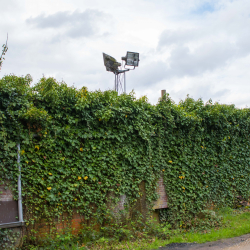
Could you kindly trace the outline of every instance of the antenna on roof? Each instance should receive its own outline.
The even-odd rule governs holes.
[[[105,65],[107,71],[113,72],[115,75],[115,91],[117,91],[119,95],[119,93],[126,93],[126,83],[125,72],[130,70],[134,70],[135,68],[139,66],[139,53],[134,52],[130,52],[128,51],[126,56],[121,58],[121,59],[125,61],[125,64],[124,69],[122,69],[122,65],[114,58],[104,53],[103,52],[104,67]],[[120,74],[123,74],[123,83],[122,85],[122,81],[120,77]],[[130,66],[135,67],[133,68],[125,68],[125,66]],[[118,68],[121,67],[121,69]]]

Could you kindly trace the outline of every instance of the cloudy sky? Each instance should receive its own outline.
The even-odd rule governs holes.
[[[238,107],[243,108],[250,105],[250,0],[242,0],[128,0],[124,1],[114,0],[47,0],[40,1],[28,0],[0,0],[0,45],[5,42],[7,32],[9,37],[8,44],[9,49],[0,74],[0,78],[7,74],[12,73],[19,76],[31,73],[35,84],[43,75],[55,77],[59,81],[64,80],[69,86],[73,85],[78,88],[85,86],[90,90],[102,89],[100,90],[114,89],[114,74],[106,71],[103,64],[102,51],[121,61],[121,57],[126,55],[126,51],[140,52],[140,66],[126,74],[127,84],[127,92],[134,90],[138,98],[143,95],[147,95],[151,103],[156,104],[160,95],[160,90],[165,88],[175,102],[185,98],[187,94],[196,99],[201,98],[206,101],[210,98],[221,103],[234,104]]]

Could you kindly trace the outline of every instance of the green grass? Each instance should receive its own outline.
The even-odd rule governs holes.
[[[227,212],[223,214],[224,222],[227,226],[218,230],[212,230],[206,233],[200,233],[202,232],[194,233],[187,233],[182,236],[188,241],[186,242],[193,242],[202,243],[210,241],[215,241],[221,239],[230,238],[238,236],[245,234],[250,233],[250,213],[249,211],[236,214],[231,211],[232,212]]]
[[[220,212],[223,217],[223,221],[226,226],[217,230],[213,229],[205,232],[196,232],[178,233],[169,240],[162,241],[158,239],[157,246],[150,246],[144,249],[153,249],[156,247],[163,246],[167,244],[174,243],[188,242],[189,243],[195,242],[199,243],[203,243],[211,241],[216,241],[222,239],[230,238],[240,236],[245,234],[250,233],[250,211],[239,212],[235,212],[235,211],[230,209],[226,209]]]

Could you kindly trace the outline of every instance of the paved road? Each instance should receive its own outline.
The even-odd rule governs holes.
[[[208,242],[203,244],[191,243],[174,243],[158,249],[161,250],[250,250],[250,234],[246,234],[241,236],[227,239],[220,240],[213,242]]]
[[[228,248],[225,248],[225,250],[249,250],[250,248],[250,239],[247,239],[247,240],[235,245]]]

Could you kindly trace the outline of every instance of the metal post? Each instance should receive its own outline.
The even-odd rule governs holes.
[[[118,72],[116,75],[116,90],[119,95],[119,87],[118,76]]]
[[[124,93],[126,93],[126,82],[125,71],[124,74]]]
[[[18,208],[19,218],[19,222],[23,222],[23,216],[22,201],[21,184],[21,173],[20,156],[20,144],[18,144],[17,147],[18,149],[17,153],[18,155],[17,160],[19,172],[18,181]]]
[[[117,73],[115,73],[115,91],[117,91],[118,93],[117,86]]]
[[[119,85],[118,76],[118,72],[116,75],[116,90],[119,96]]]

